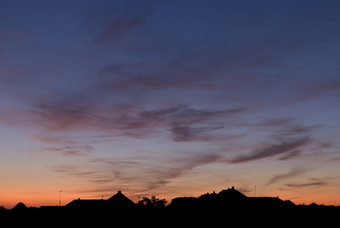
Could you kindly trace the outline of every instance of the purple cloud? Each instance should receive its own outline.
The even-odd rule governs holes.
[[[78,178],[84,178],[89,179],[87,178],[92,178],[99,172],[95,171],[80,171],[84,169],[83,168],[79,166],[69,165],[56,165],[51,168],[51,170],[54,172],[65,174],[68,176],[72,176]]]
[[[221,126],[201,127],[180,126],[175,126],[170,129],[174,136],[174,141],[204,141],[213,140],[214,138],[219,139],[221,138],[216,135],[209,135],[209,132],[211,132],[215,130],[223,129],[225,127]]]
[[[102,43],[113,42],[119,39],[125,35],[132,29],[141,24],[151,15],[152,15],[154,11],[150,11],[145,13],[141,15],[136,15],[130,14],[124,15],[119,18],[116,18],[111,20],[105,25],[103,27],[102,31],[94,38],[94,42],[97,43]]]
[[[63,156],[87,156],[91,154],[95,151],[95,148],[91,146],[87,145],[70,145],[66,146],[61,146],[47,147],[43,147],[40,149],[27,150],[28,152],[41,153],[47,153],[49,152],[58,153]]]
[[[84,104],[70,100],[62,101],[56,102],[51,102],[47,104],[38,104],[31,114],[33,119],[47,130],[51,130],[56,132],[71,131],[77,131],[81,129],[99,132],[116,133],[117,135],[136,136],[146,136],[156,128],[161,128],[170,129],[170,132],[175,135],[175,140],[185,140],[184,135],[199,138],[199,136],[212,131],[223,128],[223,126],[216,126],[215,122],[228,117],[230,115],[244,111],[244,108],[236,108],[221,110],[209,110],[197,109],[184,105],[180,105],[167,108],[163,108],[151,110],[145,110],[141,111],[136,109],[128,109],[124,106],[113,106],[112,108],[105,110],[105,107],[96,107],[96,105]],[[203,124],[207,126],[193,126],[197,124]],[[188,141],[191,138],[187,137]]]
[[[290,159],[296,157],[300,155],[302,151],[297,149],[295,150],[291,150],[293,151],[288,152],[279,158],[279,160],[285,160]]]
[[[101,7],[87,17],[83,25],[82,24],[82,29],[92,35],[92,44],[112,44],[121,39],[128,34],[128,32],[132,30],[146,21],[146,19],[156,12],[155,8],[153,4],[149,2],[144,4],[135,4],[139,6],[135,9],[133,8],[137,6],[132,7],[116,2],[112,2],[112,4],[106,4],[105,7]]]
[[[149,191],[153,189],[158,188],[168,183],[173,179],[177,178],[185,174],[195,168],[202,165],[225,161],[221,155],[213,153],[203,153],[201,154],[197,154],[193,157],[182,158],[180,159],[175,159],[169,162],[170,164],[175,163],[175,165],[168,167],[162,167],[161,169],[158,167],[150,167],[150,175],[147,182],[147,189],[144,191]]]
[[[294,188],[312,187],[317,186],[321,186],[326,185],[329,183],[325,181],[315,181],[317,182],[312,182],[298,183],[294,183],[286,184],[286,186]]]
[[[286,153],[305,145],[310,141],[309,137],[302,137],[304,138],[300,138],[293,140],[291,140],[287,142],[283,142],[279,144],[272,145],[263,149],[255,151],[252,153],[238,156],[233,159],[230,160],[230,163],[239,163],[251,161],[265,158],[269,157],[273,157],[273,156]]]
[[[115,165],[136,165],[140,164],[139,162],[135,161],[116,159],[109,159],[105,158],[107,159],[99,158],[93,158],[95,159],[91,159],[90,162],[97,163],[101,163],[114,166]]]
[[[268,182],[267,185],[273,184],[283,180],[298,176],[306,172],[306,170],[302,168],[298,167],[290,170],[289,172],[273,176]]]
[[[33,134],[32,133],[31,138],[39,142],[46,144],[63,145],[69,146],[72,145],[76,144],[76,142],[72,140],[68,139],[64,136],[58,136],[50,134],[44,133],[46,134]]]

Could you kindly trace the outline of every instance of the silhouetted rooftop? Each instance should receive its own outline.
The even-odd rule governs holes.
[[[264,207],[268,208],[289,207],[295,206],[295,204],[290,201],[283,201],[277,197],[248,197],[237,190],[233,187],[220,191],[217,195],[215,192],[211,193],[207,193],[200,196],[196,198],[190,197],[182,197],[173,199],[169,206],[177,208],[193,208],[191,209],[200,208],[222,208],[226,207],[241,208],[247,207],[254,208]]]
[[[122,195],[121,191],[118,191],[117,193],[108,199],[109,201],[114,202],[119,204],[123,204],[128,206],[132,206],[136,204],[127,197],[123,194]]]
[[[248,197],[246,196],[240,192],[235,189],[233,185],[232,188],[228,188],[227,190],[222,190],[222,191],[218,193],[219,198],[223,199],[234,200],[244,199]]]
[[[20,210],[27,209],[27,207],[24,203],[20,202],[18,204],[12,208],[12,210]]]
[[[64,221],[73,221],[76,227],[88,225],[89,220],[97,223],[102,221],[105,226],[108,221],[113,219],[122,223],[135,223],[135,226],[140,226],[141,222],[146,221],[150,221],[156,226],[173,221],[174,227],[186,220],[189,227],[202,225],[202,221],[208,222],[210,226],[214,227],[223,224],[234,224],[241,221],[244,226],[249,222],[261,225],[267,222],[273,225],[272,221],[286,222],[288,226],[300,219],[304,224],[307,220],[314,221],[315,218],[319,218],[323,222],[331,219],[336,220],[340,214],[340,207],[319,205],[314,203],[310,205],[296,205],[288,200],[284,201],[277,197],[248,197],[232,187],[221,191],[218,193],[213,192],[204,194],[199,197],[182,197],[174,198],[169,205],[165,208],[136,205],[127,197],[119,191],[107,200],[99,199],[80,199],[74,200],[65,206],[60,206],[33,208],[27,208],[23,203],[19,203],[11,210],[0,209],[0,220],[6,219],[11,222],[17,218],[21,221],[27,222],[28,220],[36,222],[43,222],[44,225],[51,221],[56,221],[61,218]],[[215,225],[210,223],[216,221]]]
[[[99,199],[79,199],[71,201],[70,203],[65,206],[67,207],[88,208],[109,208],[107,207],[114,208],[124,208],[131,207],[135,206],[135,203],[119,191],[118,192],[107,200]]]

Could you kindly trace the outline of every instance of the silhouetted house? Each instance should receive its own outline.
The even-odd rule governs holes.
[[[238,191],[233,187],[222,191],[217,194],[215,192],[211,193],[207,193],[202,195],[197,198],[191,197],[184,197],[176,198],[172,200],[168,207],[173,208],[180,208],[188,210],[189,208],[194,209],[216,209],[224,207],[231,207],[240,206],[240,202],[242,205],[248,197]]]
[[[217,195],[214,191],[213,193],[208,193],[204,194],[197,198],[200,201],[205,202],[218,200],[218,193]]]
[[[235,189],[233,185],[232,188],[228,188],[227,190],[222,190],[222,191],[218,193],[218,198],[221,200],[234,201],[238,201],[247,199],[248,197],[243,194]]]
[[[289,200],[284,200],[286,201],[283,201],[284,206],[288,208],[290,208],[296,206],[293,202]]]
[[[313,208],[320,206],[314,202],[309,205],[309,206]]]
[[[289,200],[284,201],[282,200],[278,197],[248,197],[247,200],[249,203],[247,204],[253,208],[258,208],[277,209],[290,208],[296,206],[294,203]]]
[[[108,199],[109,203],[115,205],[119,207],[130,208],[135,206],[135,203],[119,191],[117,193]]]
[[[279,209],[283,208],[292,207],[296,205],[290,201],[283,201],[277,197],[248,197],[235,189],[234,187],[220,191],[217,195],[215,192],[209,193],[204,194],[197,198],[192,197],[186,198],[187,197],[177,198],[173,199],[169,207],[176,208],[188,209],[219,210],[233,210],[240,209],[238,210],[247,209],[261,209],[265,208],[270,210],[273,209]]]
[[[106,202],[104,200],[90,199],[78,199],[72,201],[66,205],[64,206],[67,208],[87,209],[99,209],[103,208],[107,206]]]
[[[131,208],[135,206],[135,203],[119,191],[118,192],[107,200],[99,199],[84,199],[86,200],[80,199],[74,200],[69,203],[65,207],[69,208],[86,209],[114,209],[118,209]]]
[[[13,210],[11,211],[20,211],[28,209],[26,205],[24,203],[20,202],[19,203],[11,209]]]

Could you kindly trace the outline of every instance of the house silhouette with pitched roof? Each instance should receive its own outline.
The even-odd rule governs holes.
[[[279,208],[295,206],[291,201],[284,201],[277,197],[248,197],[237,190],[233,187],[223,190],[218,193],[207,193],[200,196],[196,198],[194,197],[179,197],[172,200],[168,207],[172,208],[176,208],[193,209],[205,209],[209,208],[213,209],[239,208]]]
[[[107,200],[99,199],[82,199],[78,198],[78,199],[72,201],[66,205],[65,206],[66,208],[83,209],[125,209],[132,208],[136,206],[134,202],[127,197],[120,191],[119,191],[114,195]]]
[[[20,202],[12,208],[12,211],[19,211],[26,210],[28,208],[24,203]]]
[[[127,208],[136,206],[135,205],[135,203],[123,194],[121,193],[123,192],[119,191],[107,200],[112,204],[122,207],[127,207]]]

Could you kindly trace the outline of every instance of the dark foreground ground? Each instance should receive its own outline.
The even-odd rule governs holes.
[[[84,210],[61,207],[39,208],[30,208],[15,211],[5,210],[0,210],[0,227],[6,227],[89,227],[193,227],[229,227],[233,226],[242,227],[253,226],[260,227],[306,227],[310,226],[335,227],[340,227],[340,208],[336,207],[316,206],[318,207],[304,206],[296,206],[291,208],[202,208],[188,208],[184,209],[164,208],[141,208],[119,209],[109,210],[105,209],[93,208]]]

